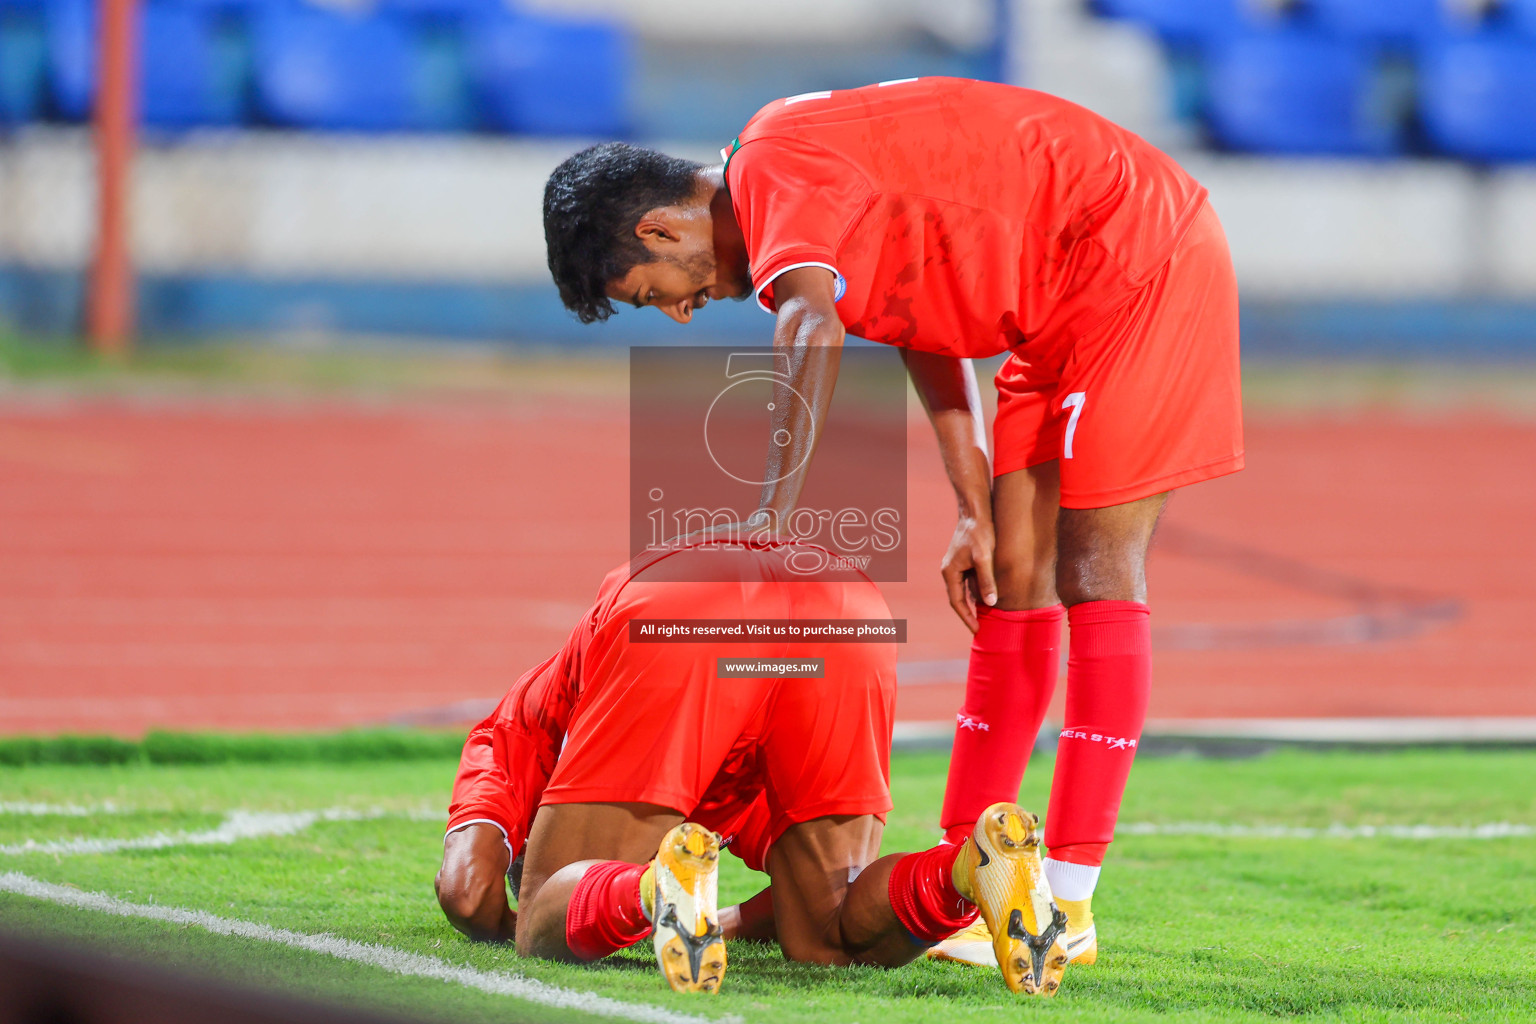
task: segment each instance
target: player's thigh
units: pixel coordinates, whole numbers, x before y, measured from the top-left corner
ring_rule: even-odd
[[[1122,505],[1239,470],[1243,464],[1237,287],[1225,241],[1213,212],[1204,210],[1167,263],[1118,312],[1074,342],[1053,405],[1061,425],[1060,458],[1061,506],[1068,509],[1096,509]]]
[[[563,882],[552,882],[565,868],[578,862],[615,861],[638,864],[652,860],[665,833],[684,819],[682,814],[670,808],[639,803],[574,803],[542,805],[535,818],[526,851],[519,901],[518,944],[522,948],[529,933],[563,935],[566,905],[577,876],[566,875]]]
[[[829,816],[883,815],[890,810],[889,761],[895,702],[895,648],[891,644],[863,642],[829,643],[801,646],[804,656],[823,659],[822,679],[788,679],[779,681],[761,742],[760,761],[770,821],[770,845],[791,825]],[[889,615],[859,614],[858,606],[850,606],[850,617],[873,618]]]
[[[999,607],[1010,610],[1044,608],[1055,604],[1056,523],[1059,504],[1059,470],[1057,460],[1051,459],[1039,464],[1003,474],[995,478],[993,485],[993,521],[996,538],[994,560],[999,593]]]
[[[771,679],[717,679],[716,654],[755,657],[771,652],[760,646],[631,641],[628,628],[636,619],[692,619],[705,612],[722,619],[777,617],[779,605],[771,602],[768,615],[746,605],[740,580],[709,584],[675,581],[656,583],[636,579],[615,598],[607,620],[598,627],[582,656],[582,693],[542,799],[545,804],[594,803],[645,803],[685,810],[695,807],[741,737],[756,730],[775,682]]]
[[[822,817],[796,824],[785,830],[769,850],[768,863],[777,936],[784,954],[789,960],[842,965],[853,961],[842,940],[840,918],[850,884],[862,870],[877,859],[884,823],[871,814]]]

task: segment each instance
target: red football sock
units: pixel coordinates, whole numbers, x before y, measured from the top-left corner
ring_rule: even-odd
[[[1078,604],[1069,610],[1070,640],[1065,726],[1060,734],[1044,841],[1053,860],[1096,866],[1103,862],[1106,847],[1112,838],[1121,800],[1146,716],[1151,680],[1150,620],[1148,607],[1140,602],[1100,601]]]
[[[583,960],[595,960],[640,941],[651,933],[652,925],[644,913],[640,890],[640,882],[647,866],[607,860],[590,866],[578,882],[572,894],[566,916],[566,943],[571,952]]]
[[[904,856],[893,867],[888,884],[888,894],[892,908],[900,922],[919,944],[931,946],[974,921],[978,912],[974,904],[964,898],[954,886],[952,875],[954,862],[964,846],[944,844],[929,850]]]
[[[978,609],[979,628],[973,639],[963,708],[959,713],[940,825],[958,833],[950,839],[960,842],[984,810],[995,802],[1016,800],[1029,757],[1055,689],[1058,674],[1063,608],[1059,605],[1043,609],[1011,611],[983,607]]]

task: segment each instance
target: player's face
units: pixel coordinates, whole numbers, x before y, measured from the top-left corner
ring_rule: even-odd
[[[654,257],[652,261],[633,267],[623,278],[610,282],[606,291],[610,299],[639,307],[655,306],[679,323],[689,323],[694,312],[711,300],[744,298],[751,292],[750,279],[743,267],[732,267],[717,258],[716,240],[707,208],[672,208],[652,212],[637,227],[637,234]]]

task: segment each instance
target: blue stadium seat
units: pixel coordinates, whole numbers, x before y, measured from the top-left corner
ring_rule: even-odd
[[[581,21],[499,11],[475,20],[469,32],[469,64],[480,109],[489,127],[512,132],[553,135],[619,136],[627,132],[628,122],[625,106],[630,64],[630,39],[618,26],[603,22]]]
[[[46,88],[47,47],[41,3],[6,0],[0,6],[0,123],[13,124],[35,120],[42,115]]]
[[[501,0],[379,0],[378,5],[379,10],[408,17],[437,19],[445,21],[460,22],[476,17],[492,15],[505,7]]]
[[[246,16],[261,8],[285,0],[158,0],[162,2],[199,9],[221,15],[233,15]]]
[[[1529,36],[1536,37],[1536,0],[1503,0],[1502,12],[1508,23],[1517,31]]]
[[[144,124],[173,128],[236,123],[239,115],[239,96],[220,93],[215,79],[211,24],[207,14],[192,7],[152,1],[141,8],[140,111]],[[49,57],[49,72],[54,104],[60,116],[80,121],[91,115],[96,81],[96,6],[93,0],[48,0],[45,16],[45,33]]]
[[[259,8],[254,18],[252,39],[253,71],[257,108],[264,118],[278,125],[339,130],[383,131],[413,128],[411,41],[404,26],[396,19],[381,15],[359,16],[297,3],[278,2]]]
[[[240,112],[239,96],[218,96],[215,83],[211,24],[208,15],[196,9],[151,2],[144,9],[141,63],[143,86],[143,119],[148,124],[173,127],[236,123]]]
[[[1305,0],[1306,10],[1317,27],[1330,34],[1358,41],[1404,47],[1424,42],[1446,34],[1453,28],[1445,0]]]
[[[1296,154],[1387,154],[1396,147],[1396,126],[1371,110],[1371,63],[1357,47],[1338,40],[1289,31],[1271,34],[1243,36],[1224,41],[1211,51],[1209,67],[1208,117],[1213,134],[1226,147],[1248,151]]]
[[[1134,21],[1152,28],[1167,42],[1175,44],[1198,44],[1256,27],[1256,18],[1248,0],[1093,0],[1094,9],[1104,16]]]
[[[69,120],[82,120],[88,117],[91,110],[95,76],[95,21],[94,4],[89,0],[50,0],[45,9],[45,34],[49,61],[48,74],[54,109],[59,115]]]
[[[1492,36],[1449,42],[1428,52],[1421,66],[1420,91],[1420,113],[1426,132],[1436,147],[1446,153],[1472,159],[1492,161],[1536,159],[1536,40],[1512,36]]]

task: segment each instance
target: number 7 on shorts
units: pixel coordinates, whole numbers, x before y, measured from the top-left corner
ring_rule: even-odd
[[[1063,398],[1061,407],[1063,411],[1071,407],[1072,411],[1064,432],[1063,458],[1068,459],[1073,458],[1073,443],[1075,431],[1086,400],[1086,392],[1073,392]]]

